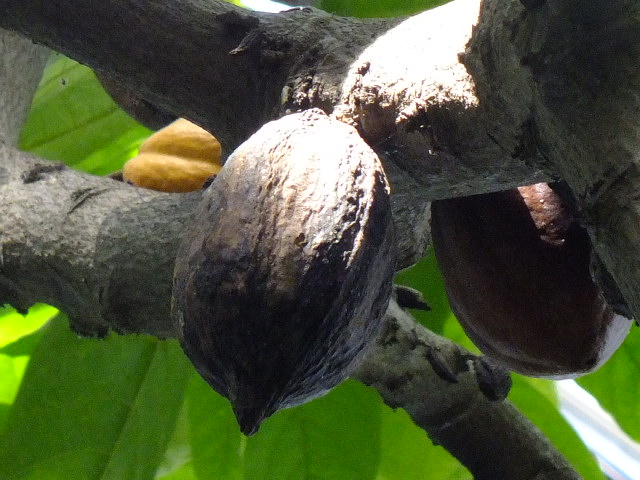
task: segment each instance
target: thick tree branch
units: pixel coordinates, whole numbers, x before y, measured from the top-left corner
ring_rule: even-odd
[[[185,195],[160,193],[137,188],[106,178],[96,177],[71,170],[60,164],[52,164],[0,144],[0,203],[2,210],[0,217],[0,301],[25,309],[37,301],[56,305],[67,313],[78,331],[99,333],[110,327],[122,332],[145,332],[162,337],[173,336],[167,317],[170,299],[173,263],[180,236],[200,197],[200,192]],[[429,205],[408,187],[405,191],[392,197],[392,209],[397,231],[401,267],[421,257],[428,240]]]
[[[3,251],[0,299],[25,308],[37,300],[53,303],[69,314],[73,327],[84,334],[101,334],[109,328],[124,332],[148,333],[162,337],[175,337],[169,313],[173,263],[184,225],[189,219],[201,193],[182,195],[162,194],[134,188],[119,182],[92,177],[46,163],[3,147],[0,157],[20,155],[24,169],[0,188],[0,203],[8,207],[1,225]],[[385,330],[357,372],[356,378],[377,388],[392,407],[405,407],[421,427],[460,458],[478,478],[499,478],[490,474],[505,474],[504,478],[534,478],[533,471],[549,471],[547,478],[579,478],[537,430],[506,402],[488,402],[478,388],[478,380],[470,366],[473,357],[452,343],[428,333],[393,303],[387,315]],[[436,350],[441,363],[456,377],[455,383],[434,370],[428,352]],[[507,459],[501,452],[510,451],[514,456]]]
[[[0,26],[18,31],[120,80],[160,107],[195,121],[216,134],[229,153],[267,120],[301,109],[319,107],[356,126],[374,149],[404,175],[398,181],[415,181],[425,199],[446,197],[510,187],[548,179],[535,164],[536,152],[526,150],[524,156],[517,154],[518,137],[509,145],[497,145],[483,126],[486,121],[479,110],[473,82],[459,63],[457,54],[463,51],[478,12],[478,0],[461,0],[407,20],[361,20],[331,16],[315,9],[299,9],[275,15],[251,13],[218,0],[187,0],[182,2],[137,0],[110,0],[95,7],[83,0],[1,0],[0,5]]]
[[[177,4],[173,1],[115,0],[92,2],[69,0],[51,2],[37,1],[0,1],[0,25],[23,33],[100,71],[104,71],[134,88],[158,106],[211,128],[230,151],[268,120],[287,110],[319,106],[328,109],[339,100],[342,76],[355,55],[393,22],[389,21],[356,21],[352,19],[336,19],[325,13],[308,9],[295,9],[279,15],[251,12],[222,1],[189,0]]]
[[[134,188],[119,182],[89,176],[38,160],[4,146],[0,156],[23,166],[19,175],[15,169],[0,190],[0,200],[8,213],[1,226],[3,251],[0,298],[25,307],[36,300],[48,301],[68,312],[74,328],[84,334],[102,334],[108,327],[124,332],[143,332],[165,337],[175,336],[169,313],[169,302],[175,253],[185,225],[201,193],[182,195],[162,194]],[[357,372],[357,378],[376,387],[390,405],[406,407],[418,424],[436,440],[453,451],[478,478],[497,478],[491,474],[505,474],[505,478],[532,478],[532,472],[549,471],[549,478],[579,478],[537,430],[506,402],[488,402],[480,391],[473,367],[475,358],[452,343],[429,333],[392,303],[387,316],[385,330]],[[510,451],[514,456],[495,456],[497,451]]]
[[[0,267],[0,303],[8,303],[24,310],[37,301],[58,306],[70,316],[74,328],[80,333],[102,335],[110,329],[129,333],[139,331],[162,337],[174,336],[168,317],[170,303],[173,263],[180,236],[199,198],[199,193],[191,195],[171,195],[133,188],[120,182],[70,171],[60,164],[52,164],[3,148],[0,158],[20,158],[20,168],[5,170],[6,175],[0,182],[0,198],[3,205],[0,241],[2,252]]]

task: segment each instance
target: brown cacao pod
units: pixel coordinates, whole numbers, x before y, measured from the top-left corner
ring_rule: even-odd
[[[600,289],[593,281],[590,272],[592,249],[587,231],[578,223],[573,212],[546,183],[501,192],[432,202],[432,231],[435,253],[444,277],[445,285],[452,309],[469,337],[486,355],[507,368],[526,375],[554,378],[574,377],[592,371],[609,358],[625,338],[631,323],[628,319],[615,314],[607,304]]]
[[[269,123],[234,152],[206,193],[177,255],[174,280],[174,315],[183,349],[203,377],[218,392],[229,399],[244,434],[253,434],[264,419],[279,409],[299,404],[323,394],[347,377],[379,329],[389,299],[395,263],[393,234],[388,187],[377,157],[359,137],[355,130],[314,109]]]

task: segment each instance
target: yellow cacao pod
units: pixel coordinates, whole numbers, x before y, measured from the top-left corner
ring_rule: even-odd
[[[200,189],[206,180],[220,171],[221,167],[220,157],[221,153],[221,146],[217,139],[205,130],[185,119],[178,119],[166,127],[158,131],[151,136],[141,145],[138,155],[127,162],[123,169],[123,179],[136,186],[166,192],[186,192]]]

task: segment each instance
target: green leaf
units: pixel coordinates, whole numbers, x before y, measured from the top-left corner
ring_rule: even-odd
[[[156,480],[199,480],[195,473],[191,461],[190,463],[185,464],[178,469],[173,471],[169,473],[165,473],[161,475],[156,477]]]
[[[640,401],[640,379],[638,375],[640,368],[640,358],[637,354],[640,350],[640,328],[633,326],[625,341],[608,362],[596,372],[578,379],[577,382],[597,399],[603,408],[613,416],[624,431],[637,441],[640,441]]]
[[[406,0],[399,2],[396,0],[322,0],[318,6],[322,9],[329,12],[344,16],[365,17],[384,17],[408,15],[429,9],[448,2],[450,0]]]
[[[20,147],[45,158],[61,161],[74,168],[97,174],[105,174],[119,169],[127,159],[134,155],[139,145],[151,132],[140,125],[117,106],[104,90],[90,69],[59,54],[54,54],[47,67],[36,94],[20,138]]]
[[[188,401],[194,465],[199,478],[249,479],[253,480],[268,479],[356,479],[363,480],[375,478],[380,452],[380,430],[382,405],[374,391],[355,382],[346,382],[324,397],[302,406],[279,412],[263,424],[258,434],[249,438],[244,437],[240,432],[227,401],[213,392],[200,378],[194,380],[189,390]]]
[[[326,396],[297,408],[285,410],[275,415],[264,423],[259,434],[248,439],[245,454],[245,479],[318,479],[365,480],[375,478],[380,454],[381,403],[375,391],[353,381],[347,381]]]
[[[551,441],[555,446],[569,461],[585,480],[604,480],[605,477],[593,456],[558,410],[558,402],[553,381],[529,378],[513,374],[513,386],[509,398]]]
[[[7,416],[15,399],[31,354],[42,335],[38,330],[53,317],[57,314],[57,309],[45,305],[40,304],[32,306],[27,315],[20,315],[11,307],[0,308],[0,433],[4,430]]]
[[[213,391],[209,385],[198,375],[194,375],[189,385],[187,393],[187,403],[194,471],[200,479],[214,479],[237,480],[242,479],[242,461],[245,443],[245,438],[240,432],[228,402],[222,397]]]
[[[29,358],[25,356],[15,357],[0,353],[0,432],[4,430],[6,418],[15,399]]]
[[[376,480],[468,480],[471,475],[465,467],[442,447],[433,445],[423,430],[415,425],[405,411],[400,409],[394,411],[386,407],[383,409],[381,439],[381,453],[379,470]]]
[[[59,312],[53,307],[42,304],[36,304],[30,308],[26,315],[22,315],[16,312],[12,307],[6,306],[0,308],[0,349],[13,342],[36,331],[57,314]]]
[[[104,340],[76,338],[61,316],[45,327],[45,334],[33,353],[20,390],[7,419],[7,427],[0,441],[0,479],[48,478],[103,479],[144,479],[153,477],[165,451],[183,400],[185,386],[191,369],[175,341],[164,342],[147,336],[118,337],[114,335]]]
[[[190,384],[188,396],[189,416],[194,468],[198,478],[204,479],[247,480],[277,479],[292,480],[372,479],[381,480],[461,480],[470,478],[468,471],[442,447],[434,446],[422,429],[418,428],[403,410],[394,411],[384,405],[375,391],[354,381],[347,381],[324,397],[302,406],[282,411],[264,423],[257,435],[247,438],[241,434],[228,402],[217,394],[198,376]]]
[[[155,480],[197,480],[193,464],[192,457],[190,437],[190,431],[188,415],[187,402],[183,402],[183,404],[176,422],[176,427],[168,444],[163,460],[156,471]],[[191,376],[196,376],[195,370],[191,370]]]

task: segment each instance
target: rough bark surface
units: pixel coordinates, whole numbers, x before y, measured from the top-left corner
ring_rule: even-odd
[[[375,151],[405,175],[391,187],[400,191],[407,180],[421,187],[421,196],[426,199],[450,197],[514,187],[548,179],[534,163],[496,144],[483,126],[487,120],[479,112],[472,79],[459,63],[458,53],[463,52],[478,11],[478,0],[461,0],[407,19],[363,20],[333,16],[311,8],[296,9],[280,14],[264,14],[246,11],[222,1],[184,0],[178,9],[172,1],[110,0],[95,8],[83,0],[65,0],[54,3],[43,0],[1,0],[0,5],[0,26],[18,31],[119,80],[162,109],[187,118],[207,128],[221,140],[227,155],[267,120],[301,109],[318,107],[357,127]],[[535,158],[533,150],[525,153]]]
[[[347,18],[336,18],[318,10],[296,9],[280,14],[262,14],[241,9],[223,1],[188,0],[184,2],[136,0],[108,0],[100,3],[70,0],[52,1],[0,1],[0,26],[17,30],[37,41],[68,55],[136,89],[145,98],[164,110],[186,117],[216,133],[229,153],[266,121],[290,111],[317,106],[329,111],[339,99],[342,76],[353,58],[394,20],[359,21]]]
[[[0,114],[0,142],[6,145],[15,146],[18,140],[19,134],[30,106],[32,96],[40,79],[41,73],[49,54],[47,49],[30,43],[16,34],[8,31],[0,30],[0,92],[12,93],[2,95]],[[10,162],[10,156],[0,158],[0,165]],[[0,180],[3,175],[3,170],[0,170]]]
[[[101,335],[112,329],[122,332],[145,332],[162,337],[175,337],[168,315],[171,297],[173,264],[181,234],[199,200],[200,194],[184,195],[162,194],[132,187],[117,181],[95,177],[70,170],[60,164],[52,164],[0,146],[0,158],[7,156],[19,161],[20,167],[7,172],[0,183],[0,202],[5,212],[0,218],[0,303],[7,303],[24,310],[36,302],[44,302],[58,307],[68,314],[75,329],[84,335]]]

